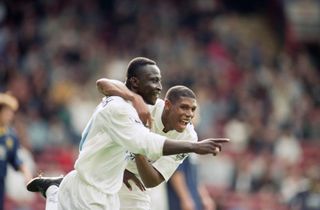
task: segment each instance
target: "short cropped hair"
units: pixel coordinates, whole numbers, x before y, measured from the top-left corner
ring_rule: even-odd
[[[179,85],[178,85],[170,88],[167,92],[165,98],[169,100],[170,102],[174,104],[175,103],[182,97],[184,97],[196,99],[196,96],[192,90],[185,86]]]
[[[138,76],[142,66],[149,65],[156,65],[156,62],[150,59],[143,57],[137,57],[133,59],[129,62],[127,69],[127,79],[130,79],[132,77],[136,77]]]

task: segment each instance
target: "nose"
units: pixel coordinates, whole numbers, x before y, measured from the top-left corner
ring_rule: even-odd
[[[188,111],[187,109],[185,113],[188,118],[193,118],[194,116],[194,112],[190,109],[188,109]]]
[[[156,87],[157,89],[157,90],[161,91],[162,90],[162,86],[161,82],[158,82]]]

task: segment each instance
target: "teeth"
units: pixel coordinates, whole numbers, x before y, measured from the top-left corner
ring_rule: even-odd
[[[188,120],[182,120],[182,122],[186,125],[191,121]]]

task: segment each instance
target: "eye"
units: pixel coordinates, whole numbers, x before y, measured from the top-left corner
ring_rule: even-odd
[[[160,79],[158,78],[154,78],[153,77],[152,82],[156,83],[160,82]]]
[[[180,108],[184,110],[188,110],[190,108],[188,106],[184,105],[180,106]]]

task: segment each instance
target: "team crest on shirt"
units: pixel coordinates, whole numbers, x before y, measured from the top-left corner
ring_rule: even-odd
[[[126,161],[131,160],[131,161],[135,160],[135,154],[131,152],[127,151],[126,150],[126,155],[125,160],[128,160]]]
[[[180,153],[182,154],[178,154],[175,156],[175,160],[178,161],[182,160],[187,156],[189,155],[186,153]]]

